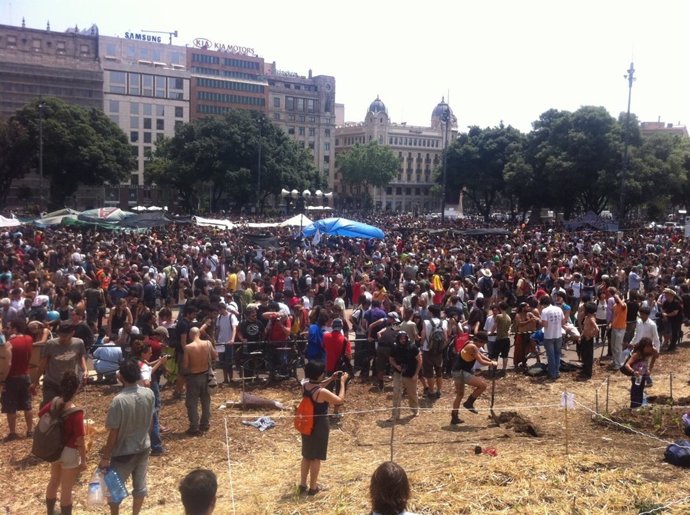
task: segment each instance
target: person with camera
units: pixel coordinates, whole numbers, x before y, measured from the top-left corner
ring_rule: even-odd
[[[317,361],[309,361],[305,366],[304,370],[306,379],[302,386],[302,397],[310,397],[314,404],[314,426],[310,435],[302,435],[302,450],[301,473],[299,492],[310,496],[316,495],[322,488],[317,483],[322,461],[327,459],[328,442],[330,429],[327,417],[329,403],[337,407],[345,402],[347,373],[339,372],[325,380],[325,366],[323,362]],[[340,381],[339,395],[328,390],[328,385],[334,381]]]

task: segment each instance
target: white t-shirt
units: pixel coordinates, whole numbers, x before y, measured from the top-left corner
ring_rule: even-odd
[[[152,367],[146,363],[140,361],[141,380],[137,382],[141,386],[145,386],[146,381],[150,382],[152,377]]]
[[[424,323],[425,338],[422,347],[422,351],[429,351],[429,339],[431,335],[433,328],[432,324],[430,320],[424,320],[423,325]],[[442,321],[438,318],[432,318],[434,325],[438,325],[440,323],[443,330],[447,333],[448,325],[447,320]]]
[[[562,337],[562,324],[564,316],[562,309],[559,306],[551,305],[542,310],[541,315],[541,320],[547,322],[547,324],[544,328],[544,339],[557,339]]]
[[[225,348],[224,344],[232,342],[232,329],[238,325],[238,321],[235,315],[229,312],[227,315],[219,315],[217,319],[217,323],[219,331],[217,340],[216,349],[217,352],[225,352]]]
[[[487,333],[489,342],[496,342],[496,333],[493,333],[495,326],[495,318],[493,314],[487,317],[484,325],[483,330]]]

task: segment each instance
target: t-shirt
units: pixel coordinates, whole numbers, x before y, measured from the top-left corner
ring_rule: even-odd
[[[145,382],[150,382],[152,379],[152,367],[145,362],[139,360],[139,366],[141,373],[141,380],[137,383],[141,385],[141,386],[145,386]]]
[[[150,449],[149,429],[151,424],[154,408],[154,394],[152,390],[138,385],[125,387],[111,402],[107,413],[106,424],[106,429],[118,429],[118,437],[112,453],[112,457],[135,454]]]
[[[121,348],[119,346],[111,345],[106,345],[95,349],[93,354],[94,358],[94,368],[98,374],[110,374],[116,372],[119,368],[119,363],[123,356]]]
[[[8,373],[8,377],[24,376],[29,374],[29,366],[33,343],[31,336],[25,335],[19,335],[10,339],[9,343],[12,347],[11,352],[11,365]]]
[[[496,332],[496,336],[497,340],[508,338],[510,330],[512,323],[511,316],[503,312],[495,316]]]
[[[317,324],[312,324],[309,328],[307,343],[307,347],[305,353],[305,357],[310,360],[323,360],[324,356],[323,341],[323,335],[321,327]]]
[[[263,338],[264,330],[265,326],[261,320],[257,319],[253,321],[247,319],[241,323],[239,327],[241,334],[245,337],[247,341],[254,342],[261,341]]]
[[[77,366],[81,363],[81,358],[86,356],[86,352],[83,341],[77,338],[71,338],[70,342],[66,344],[61,344],[58,338],[48,340],[42,350],[41,355],[42,358],[48,358],[44,379],[54,384],[60,384],[63,376],[66,371],[76,371]]]
[[[541,321],[548,321],[547,327],[544,328],[544,339],[557,339],[562,337],[562,324],[564,316],[562,309],[559,306],[551,305],[542,310],[541,315]]]
[[[402,345],[395,343],[391,350],[391,356],[395,362],[401,366],[402,370],[402,377],[413,377],[416,371],[417,365],[417,357],[419,354],[419,347],[411,341],[406,345]]]
[[[345,354],[351,355],[351,346],[350,341],[346,340],[342,332],[338,331],[332,331],[323,335],[323,345],[326,355],[325,369],[326,373],[331,373],[335,371],[340,357],[343,353],[343,345],[345,342]]]

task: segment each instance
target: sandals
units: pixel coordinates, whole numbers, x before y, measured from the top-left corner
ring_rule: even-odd
[[[318,484],[315,488],[311,489],[308,490],[307,493],[308,496],[313,496],[317,494],[323,490],[323,488],[319,485]]]

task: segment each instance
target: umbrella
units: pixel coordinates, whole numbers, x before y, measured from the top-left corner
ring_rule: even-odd
[[[359,222],[350,220],[343,218],[326,218],[328,219],[318,220],[307,227],[303,230],[304,235],[310,237],[314,235],[317,231],[322,234],[351,237],[356,238],[371,238],[384,239],[384,232],[380,229],[376,227]]]

